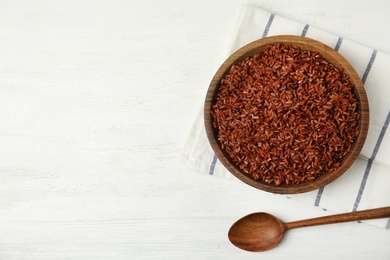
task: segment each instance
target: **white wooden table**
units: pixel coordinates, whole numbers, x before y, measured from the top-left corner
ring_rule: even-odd
[[[377,228],[366,224],[351,223],[291,230],[278,248],[262,253],[249,253],[233,247],[227,239],[227,230],[236,219],[254,211],[268,211],[287,221],[326,215],[324,211],[289,200],[281,196],[263,193],[241,183],[199,174],[187,169],[179,163],[180,152],[212,76],[223,60],[241,4],[254,4],[276,13],[301,21],[390,53],[390,3],[384,0],[322,1],[287,0],[229,1],[206,0],[192,1],[58,0],[0,0],[0,259],[261,259],[390,259],[390,230]]]

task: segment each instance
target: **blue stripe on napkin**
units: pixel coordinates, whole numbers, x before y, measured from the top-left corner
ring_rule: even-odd
[[[358,207],[362,197],[365,187],[371,168],[381,144],[384,136],[388,127],[390,120],[390,110],[389,112],[382,128],[378,138],[372,154],[368,161],[359,190],[354,204],[353,207],[352,211],[356,211]]]

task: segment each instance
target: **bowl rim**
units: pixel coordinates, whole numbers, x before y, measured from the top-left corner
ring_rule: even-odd
[[[212,79],[207,92],[204,104],[204,122],[207,138],[216,156],[228,171],[240,180],[253,187],[268,192],[283,194],[294,194],[312,191],[323,187],[337,179],[347,171],[357,158],[364,145],[367,135],[369,124],[369,107],[367,95],[363,83],[355,70],[352,66],[342,55],[332,48],[321,42],[307,37],[291,35],[276,35],[256,40],[240,48],[227,58],[219,68]],[[227,74],[231,66],[244,59],[260,52],[265,46],[277,43],[283,43],[301,47],[303,49],[317,51],[327,60],[338,68],[342,68],[344,72],[350,77],[350,81],[356,86],[353,89],[354,93],[358,100],[358,112],[360,113],[359,124],[359,133],[354,142],[350,150],[343,160],[342,164],[338,169],[331,173],[326,173],[316,178],[315,180],[298,184],[284,184],[278,185],[265,183],[261,180],[255,181],[252,177],[245,173],[234,163],[229,161],[227,154],[221,147],[220,143],[217,140],[217,130],[213,126],[213,119],[211,113],[212,106],[215,102],[221,79]]]

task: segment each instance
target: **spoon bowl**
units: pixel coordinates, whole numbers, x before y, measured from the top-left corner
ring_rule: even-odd
[[[274,247],[282,240],[285,230],[284,223],[277,218],[270,214],[266,213],[254,213],[242,218],[233,224],[228,234],[229,240],[237,247],[245,250],[259,252],[268,250]]]
[[[390,217],[390,206],[381,208],[359,211],[328,216],[284,223],[273,215],[261,212],[259,213],[253,213],[242,218],[233,224],[228,233],[229,240],[237,247],[244,250],[256,252],[266,251],[275,247],[282,239],[285,232],[290,229],[310,226],[362,220]]]

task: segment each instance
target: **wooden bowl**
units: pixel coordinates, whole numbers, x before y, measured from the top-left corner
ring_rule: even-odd
[[[258,189],[269,192],[283,194],[293,194],[306,192],[318,189],[330,183],[339,177],[351,166],[358,156],[364,144],[368,130],[369,122],[369,106],[364,86],[358,75],[351,65],[337,51],[322,43],[306,37],[285,35],[262,38],[243,47],[231,55],[221,66],[216,73],[211,82],[205,99],[204,118],[207,136],[212,148],[220,162],[235,176],[242,181]],[[317,51],[328,61],[338,68],[342,68],[350,78],[351,83],[355,85],[353,89],[355,95],[358,101],[358,112],[360,113],[359,126],[360,131],[353,144],[351,149],[348,154],[344,156],[341,166],[336,171],[325,173],[314,180],[297,184],[282,184],[278,185],[265,183],[261,180],[255,180],[249,175],[245,173],[231,160],[226,152],[222,149],[217,137],[217,130],[213,126],[213,118],[211,114],[211,110],[216,101],[217,95],[221,80],[229,71],[232,65],[256,54],[264,51],[265,46],[278,43],[283,43],[298,46],[303,50],[308,50]]]

